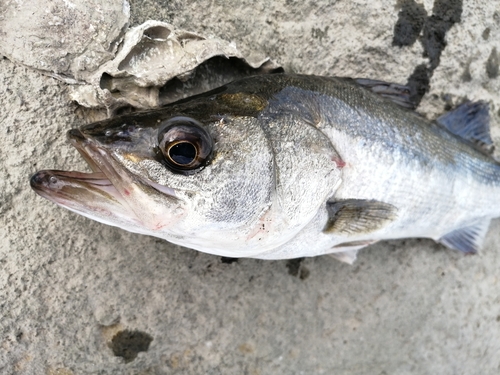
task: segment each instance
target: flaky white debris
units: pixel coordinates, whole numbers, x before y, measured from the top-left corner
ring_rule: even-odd
[[[234,44],[217,38],[206,38],[198,34],[180,29],[164,22],[150,20],[127,31],[122,45],[115,58],[107,62],[86,79],[87,85],[72,87],[71,98],[86,107],[102,107],[111,108],[129,105],[138,108],[152,108],[220,86],[240,77],[236,68],[231,68],[218,73],[206,68],[209,77],[203,77],[196,69],[213,57],[222,57],[228,61],[232,58],[238,59],[238,64],[244,64],[246,70],[256,73],[265,73],[280,67],[267,58],[259,61],[245,58]],[[172,88],[167,97],[160,94],[160,89],[168,82],[177,78],[179,83],[185,83],[197,73],[196,80],[183,85],[181,89]]]

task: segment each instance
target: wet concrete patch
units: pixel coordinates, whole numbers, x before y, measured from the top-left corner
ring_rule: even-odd
[[[222,263],[227,264],[231,264],[237,262],[238,262],[239,258],[223,257],[220,258],[221,262]]]
[[[398,2],[398,4],[401,8],[398,14],[398,20],[394,28],[394,35],[392,44],[400,47],[413,45],[416,41],[424,25],[427,14],[422,4],[418,4],[413,0],[403,0]]]
[[[115,356],[123,357],[126,363],[133,361],[137,356],[139,352],[146,352],[149,348],[150,343],[153,339],[149,334],[139,331],[124,330],[117,333],[112,339],[109,345],[113,352]]]
[[[472,80],[472,76],[470,70],[470,65],[471,61],[469,60],[466,65],[462,75],[461,77],[463,82],[471,82]]]
[[[305,258],[298,258],[294,259],[291,259],[286,262],[286,266],[288,270],[288,273],[293,276],[298,277],[302,280],[304,280],[309,277],[310,273],[310,271],[301,263],[303,262]]]
[[[489,78],[493,79],[499,76],[499,56],[496,48],[493,48],[489,57],[486,63],[486,72]]]
[[[446,33],[453,25],[461,20],[462,8],[462,0],[435,0],[433,10],[433,15],[428,18],[425,23],[421,40],[421,42],[424,48],[424,56],[429,57],[430,61],[430,70],[433,71],[439,65],[441,53],[446,46]]]
[[[424,57],[429,57],[429,65],[422,64],[418,65],[410,76],[407,83],[411,91],[411,100],[418,105],[425,93],[429,91],[429,83],[434,71],[439,65],[441,55],[446,46],[446,34],[454,24],[460,22],[463,8],[462,0],[435,0],[433,8],[433,14],[428,17],[422,5],[417,3],[413,0],[402,0],[398,3],[401,8],[398,16],[398,20],[394,28],[393,45],[401,47],[412,45],[419,38],[424,50]]]
[[[416,67],[413,72],[408,79],[406,84],[410,89],[410,100],[415,103],[417,107],[425,93],[429,91],[430,87],[430,78],[432,74],[424,63]]]
[[[488,27],[483,31],[482,36],[484,40],[488,40],[489,38],[491,29]]]

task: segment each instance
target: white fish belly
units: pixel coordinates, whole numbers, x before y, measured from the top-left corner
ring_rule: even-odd
[[[477,178],[472,170],[447,167],[438,163],[434,166],[422,166],[418,159],[411,159],[400,153],[386,150],[360,147],[359,142],[347,137],[340,139],[337,134],[336,146],[343,146],[340,155],[345,154],[346,165],[343,170],[342,182],[333,199],[334,200],[352,199],[375,200],[393,205],[397,208],[397,218],[376,232],[361,235],[359,239],[369,239],[373,240],[412,237],[426,237],[437,239],[456,229],[466,227],[480,220],[486,220],[500,216],[500,205],[498,201],[500,190],[496,181],[484,182]]]

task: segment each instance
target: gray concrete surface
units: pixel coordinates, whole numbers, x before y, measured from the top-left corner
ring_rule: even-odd
[[[0,370],[2,374],[359,374],[498,374],[500,370],[500,220],[493,221],[483,250],[479,256],[464,256],[427,240],[391,241],[375,245],[362,252],[353,267],[328,257],[312,258],[300,262],[245,260],[231,263],[149,237],[135,235],[91,221],[60,208],[35,195],[29,188],[29,176],[39,168],[86,169],[85,164],[65,141],[66,130],[89,121],[90,114],[69,101],[65,84],[0,58]],[[465,98],[490,101],[494,140],[500,140],[500,80],[498,69],[500,30],[500,6],[498,2],[425,1],[419,6],[410,1],[380,1],[252,2],[135,0],[131,2],[132,25],[150,18],[167,21],[185,29],[234,41],[246,54],[269,55],[289,70],[303,73],[369,77],[423,86],[414,73],[417,66],[432,78],[419,110],[432,118]],[[446,48],[431,36],[445,33]],[[429,28],[419,32],[419,22],[425,20]]]

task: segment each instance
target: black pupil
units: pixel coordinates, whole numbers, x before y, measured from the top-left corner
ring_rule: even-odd
[[[187,165],[193,162],[196,156],[196,150],[193,144],[186,142],[176,144],[169,149],[169,155],[172,160],[176,163],[180,165]]]

